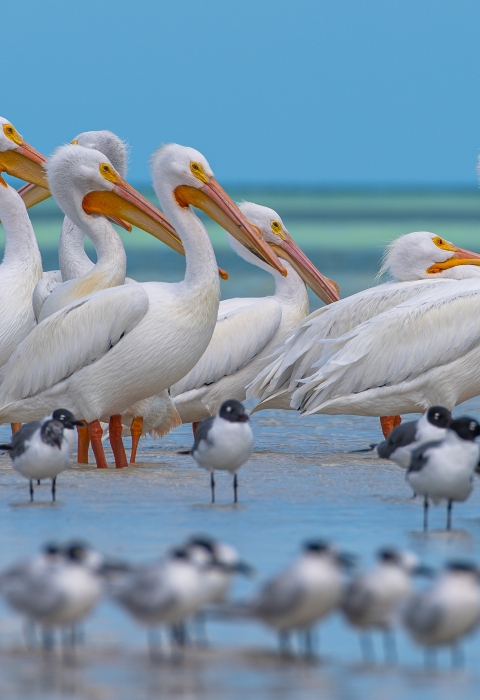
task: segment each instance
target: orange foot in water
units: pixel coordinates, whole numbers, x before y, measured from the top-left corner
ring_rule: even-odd
[[[394,428],[401,424],[402,420],[400,416],[386,416],[380,417],[380,421],[383,434],[386,440]]]

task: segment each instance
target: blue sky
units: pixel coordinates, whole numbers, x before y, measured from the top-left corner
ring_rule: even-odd
[[[137,183],[149,181],[148,156],[163,142],[174,141],[200,149],[209,160],[218,178],[225,183],[316,185],[476,185],[475,161],[480,148],[480,2],[473,0],[229,0],[16,0],[1,4],[2,30],[2,72],[1,111],[35,147],[47,154],[81,130],[109,128],[131,143],[130,180]]]

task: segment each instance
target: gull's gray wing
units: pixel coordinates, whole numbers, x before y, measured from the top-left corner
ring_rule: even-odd
[[[305,589],[295,578],[292,572],[288,571],[267,582],[252,601],[252,611],[261,618],[267,619],[288,615],[299,603],[304,595]]]
[[[10,605],[20,612],[40,622],[53,613],[67,602],[65,592],[56,585],[56,578],[53,570],[46,569],[33,575],[31,569],[27,564],[14,567],[3,574],[0,579],[0,590]]]
[[[437,603],[428,604],[425,599],[425,595],[417,595],[408,606],[405,612],[404,619],[406,625],[412,632],[420,635],[430,633],[434,631],[441,621],[444,614],[442,607]]]
[[[163,572],[164,564],[157,564],[152,566],[144,566],[127,575],[114,593],[114,597],[136,615],[147,617],[153,613],[158,614],[163,610],[168,609],[176,600],[174,593],[165,583]]]
[[[194,444],[192,448],[192,454],[198,449],[199,443],[203,440],[209,442],[208,437],[208,433],[213,424],[215,417],[210,417],[203,420],[198,427],[196,432]]]
[[[8,449],[12,460],[21,455],[25,450],[27,446],[26,443],[41,426],[40,421],[32,421],[22,425],[19,431],[12,436],[11,443],[0,445],[0,449]]]
[[[378,456],[383,459],[389,459],[392,454],[396,449],[407,446],[415,442],[415,439],[418,421],[412,421],[403,423],[393,429],[388,438],[383,442],[378,445],[377,450]]]
[[[343,598],[341,607],[349,619],[354,621],[362,617],[372,601],[374,596],[371,590],[366,586],[362,577],[359,577],[351,582],[347,587]]]
[[[434,449],[440,445],[442,441],[430,441],[422,444],[413,451],[411,457],[410,465],[407,473],[420,471],[424,466],[428,460],[428,453],[430,449]]]

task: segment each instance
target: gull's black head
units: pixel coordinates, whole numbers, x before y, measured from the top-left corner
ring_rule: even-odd
[[[57,420],[50,419],[45,421],[41,427],[40,433],[42,441],[49,446],[58,448],[60,450],[62,446],[64,426],[64,424]]]
[[[65,556],[72,561],[80,562],[84,561],[87,556],[89,549],[88,545],[86,543],[79,541],[72,541],[65,546],[64,549]]]
[[[458,419],[453,420],[450,425],[450,430],[454,431],[461,439],[468,441],[473,441],[476,437],[480,435],[480,424],[475,419],[468,417],[463,417]]]
[[[477,573],[478,569],[475,564],[468,561],[460,560],[454,560],[446,563],[446,569],[449,571],[463,572],[470,573]]]
[[[328,552],[332,550],[331,544],[326,541],[322,540],[313,540],[304,542],[303,547],[303,551],[311,553],[323,553]]]
[[[247,422],[249,419],[248,415],[245,412],[243,405],[237,400],[232,399],[226,401],[222,404],[219,412],[219,416],[224,419],[231,422]]]
[[[444,407],[440,406],[432,406],[427,412],[427,420],[433,425],[439,428],[447,428],[451,424],[452,420],[452,416],[450,411]]]
[[[207,551],[213,554],[215,550],[215,544],[214,540],[207,535],[193,535],[188,541],[188,545],[198,546],[203,548]]]
[[[61,422],[65,428],[72,429],[78,425],[83,426],[84,423],[75,419],[73,413],[66,409],[59,408],[53,411],[52,415],[52,419]]]
[[[386,563],[393,563],[397,564],[400,563],[401,559],[399,552],[397,550],[390,548],[384,548],[379,550],[377,555],[379,560]]]
[[[55,557],[62,553],[61,547],[58,544],[53,542],[48,542],[50,543],[46,543],[43,547],[42,550],[44,554],[50,557]]]

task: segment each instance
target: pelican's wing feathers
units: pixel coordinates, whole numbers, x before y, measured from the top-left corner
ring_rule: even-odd
[[[252,360],[270,341],[274,336],[281,322],[282,312],[280,304],[270,297],[247,301],[252,302],[237,308],[232,304],[229,310],[218,315],[216,327],[207,349],[195,367],[181,380],[171,387],[171,393],[173,397],[183,393],[217,381],[224,376],[231,375]]]
[[[0,390],[0,404],[4,406],[13,401],[33,396],[49,388],[90,364],[100,359],[140,322],[148,308],[148,295],[140,285],[129,285],[102,290],[71,304],[47,318],[32,330],[13,353],[5,369],[5,378]]]
[[[306,379],[293,395],[292,405],[305,411],[316,410],[328,401],[341,396],[356,394],[375,388],[396,385],[415,378],[431,369],[447,365],[480,345],[480,314],[472,314],[472,302],[480,304],[480,285],[478,280],[470,279],[439,287],[415,297],[367,321],[338,339],[327,341],[327,357],[316,372]]]
[[[440,278],[434,279],[386,283],[363,291],[329,305],[320,308],[305,318],[294,335],[287,339],[283,345],[276,349],[272,355],[272,361],[257,377],[248,389],[247,396],[265,400],[277,392],[288,390],[293,391],[298,385],[298,381],[312,374],[317,363],[327,358],[329,349],[325,344],[318,344],[320,340],[338,338],[369,319],[402,303],[420,294],[435,288],[449,287],[455,281]]]

